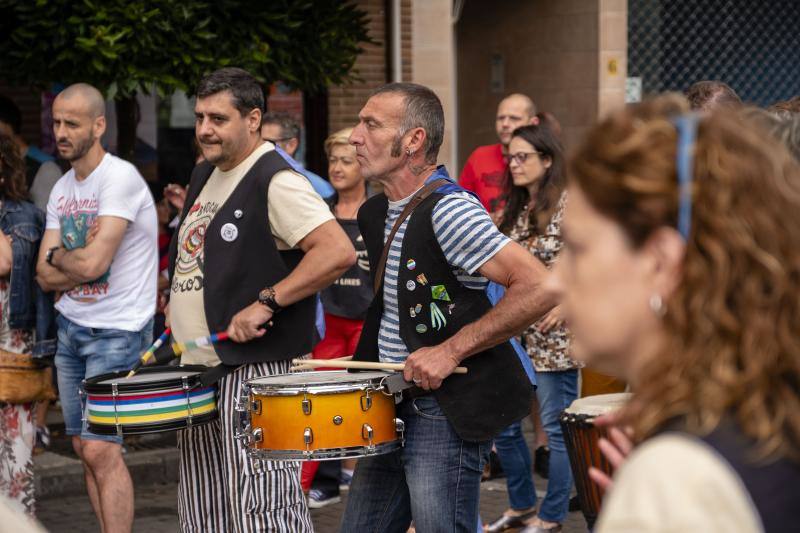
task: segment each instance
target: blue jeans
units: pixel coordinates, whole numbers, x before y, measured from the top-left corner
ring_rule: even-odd
[[[406,400],[397,406],[397,416],[405,422],[405,446],[396,452],[360,459],[356,467],[341,528],[342,533],[404,533],[413,518],[417,531],[428,533],[460,531],[474,533],[478,519],[480,482],[483,466],[488,460],[490,442],[470,442],[460,439],[444,415],[434,397],[430,395],[411,400]]]
[[[152,341],[153,319],[149,321],[142,330],[135,332],[113,329],[103,329],[83,327],[60,315],[56,318],[58,329],[58,343],[55,359],[59,393],[67,435],[78,435],[85,440],[100,440],[121,443],[122,439],[114,435],[99,435],[89,432],[82,419],[83,407],[79,392],[82,381],[87,378],[115,371],[129,370],[149,346]]]
[[[536,492],[532,477],[532,461],[528,446],[522,433],[521,422],[516,422],[507,428],[495,438],[494,442],[498,458],[505,473],[510,507],[515,510],[520,511],[535,507],[537,499]]]
[[[543,426],[547,434],[550,453],[547,493],[542,502],[538,514],[539,518],[546,521],[562,523],[568,512],[569,497],[573,481],[569,460],[559,419],[561,412],[568,407],[577,397],[578,370],[573,370],[549,372],[537,372],[537,394]]]

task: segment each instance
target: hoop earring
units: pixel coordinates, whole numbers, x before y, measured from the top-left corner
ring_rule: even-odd
[[[654,293],[649,300],[649,305],[652,311],[655,315],[659,317],[663,317],[666,313],[666,308],[664,305],[662,297],[658,294]]]

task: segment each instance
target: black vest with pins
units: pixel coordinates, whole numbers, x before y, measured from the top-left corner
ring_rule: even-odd
[[[485,292],[464,287],[454,274],[436,238],[432,223],[432,210],[443,194],[433,193],[420,204],[409,217],[402,244],[398,283],[398,295],[401,338],[410,352],[423,347],[438,345],[454,335],[465,326],[477,320],[490,310],[491,304]],[[434,392],[437,401],[459,437],[468,441],[483,441],[491,439],[512,423],[529,415],[534,389],[519,359],[510,343],[506,342],[468,358],[461,364],[469,369],[467,374],[453,374],[444,380],[441,387]],[[368,200],[359,211],[358,218],[361,233],[365,241],[370,261],[371,276],[374,281],[378,261],[384,245],[384,229],[389,203],[383,193]],[[354,360],[378,361],[378,336],[383,308],[383,285],[369,307]]]
[[[270,151],[258,159],[214,216],[206,230],[203,254],[204,258],[203,297],[207,323],[210,333],[226,330],[234,315],[257,300],[258,292],[265,287],[274,285],[284,278],[297,266],[304,254],[300,250],[278,251],[268,220],[268,189],[273,175],[282,170],[292,170],[287,162],[275,151]],[[245,343],[223,342],[214,346],[223,364],[232,365],[289,359],[309,353],[313,346],[315,311],[315,296],[311,296],[287,307],[275,315],[265,335]],[[181,218],[181,225],[208,180],[215,167],[204,161],[194,169]],[[172,280],[177,253],[179,231],[175,231],[169,250],[169,273]],[[229,223],[238,229],[238,235],[230,243],[221,237],[222,226]],[[193,312],[193,310],[172,310],[172,312]]]

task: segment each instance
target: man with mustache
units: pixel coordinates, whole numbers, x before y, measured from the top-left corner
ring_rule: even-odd
[[[90,85],[78,83],[64,89],[53,103],[53,128],[60,156],[70,162],[71,168],[54,186],[48,201],[46,229],[41,245],[37,267],[37,279],[43,290],[64,292],[57,304],[58,344],[55,360],[60,396],[67,434],[71,436],[74,449],[83,462],[87,490],[103,532],[126,532],[131,530],[133,519],[133,487],[131,478],[122,457],[120,437],[90,433],[82,422],[82,406],[78,392],[82,379],[110,372],[130,369],[151,342],[157,289],[157,219],[155,205],[146,183],[133,165],[106,152],[99,142],[105,130],[105,102],[100,92]]]
[[[243,381],[253,377],[287,373],[293,358],[310,353],[314,336],[315,294],[341,276],[357,260],[352,244],[310,182],[300,174],[259,134],[264,100],[262,88],[249,72],[236,68],[224,68],[207,75],[198,85],[195,109],[196,136],[205,160],[194,169],[177,233],[170,248],[171,291],[169,313],[173,334],[178,343],[226,329],[233,341],[190,350],[182,355],[182,362],[210,366],[218,376],[218,420],[177,432],[180,452],[179,515],[181,530],[239,532],[262,531],[301,532],[313,530],[300,482],[298,462],[250,460],[244,447],[234,439],[234,402]],[[199,251],[191,241],[192,236],[203,236]]]

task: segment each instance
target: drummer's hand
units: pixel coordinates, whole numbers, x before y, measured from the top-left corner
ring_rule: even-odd
[[[557,305],[550,310],[543,318],[539,320],[535,327],[540,333],[544,334],[553,329],[561,326],[564,322],[564,320],[560,305]]]
[[[255,301],[254,303],[240,311],[233,317],[229,326],[227,332],[231,340],[241,343],[263,336],[266,331],[265,327],[270,321],[273,314],[271,310],[266,306]]]
[[[443,343],[437,346],[420,348],[414,352],[407,358],[403,372],[405,381],[413,381],[417,386],[426,390],[434,390],[440,387],[443,380],[452,373],[458,365],[457,361]]]
[[[617,424],[617,419],[614,414],[597,417],[593,422],[595,425],[608,428],[609,438],[600,438],[598,444],[602,453],[616,470],[622,465],[632,450],[634,446],[632,438],[632,430],[628,427],[620,428]],[[589,467],[589,475],[593,481],[605,491],[609,491],[613,486],[613,482],[610,476],[596,467]]]

